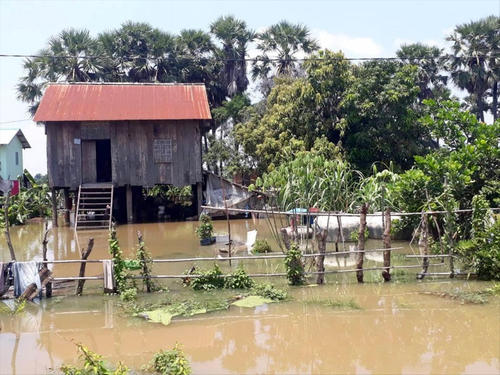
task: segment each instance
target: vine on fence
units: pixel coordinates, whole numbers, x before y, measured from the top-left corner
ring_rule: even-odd
[[[111,228],[109,239],[109,251],[112,257],[113,263],[113,267],[114,276],[116,284],[116,292],[120,294],[126,289],[126,282],[127,272],[125,267],[125,263],[122,252],[117,239],[115,225],[113,224]]]
[[[149,293],[155,289],[155,285],[151,279],[152,263],[152,259],[151,255],[147,250],[144,243],[142,234],[139,232],[137,232],[139,245],[137,251],[136,256],[140,263],[141,267],[141,273],[140,271],[142,277],[143,283],[146,287],[146,291]]]

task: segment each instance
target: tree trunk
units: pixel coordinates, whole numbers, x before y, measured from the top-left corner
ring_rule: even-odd
[[[290,249],[290,239],[287,232],[286,228],[281,228],[280,232],[281,232],[284,244],[287,251],[291,250]]]
[[[496,121],[498,117],[498,81],[495,81],[493,85],[492,93],[493,99],[492,104],[493,120]]]
[[[364,256],[365,240],[366,218],[368,206],[365,202],[362,206],[360,216],[360,223],[358,235],[358,249],[356,267],[357,271],[356,274],[358,283],[363,283],[363,270]]]
[[[47,247],[48,241],[47,237],[49,232],[48,225],[47,221],[45,224],[45,230],[42,242],[43,260],[45,261],[49,260],[47,258],[47,251],[48,251]],[[45,294],[47,298],[53,297],[52,296],[52,283],[48,282],[45,287]],[[44,267],[48,268],[48,264],[44,262]]]
[[[91,252],[93,248],[94,244],[94,239],[90,237],[87,248],[82,254],[82,255],[81,259],[86,261]],[[76,295],[82,295],[83,289],[85,282],[85,280],[78,280],[78,283],[76,291]],[[86,262],[81,262],[80,264],[80,268],[79,277],[85,277]]]
[[[385,223],[385,227],[383,237],[384,248],[389,249],[391,248],[391,212],[389,208],[387,208],[384,215],[383,219]],[[391,262],[391,250],[386,250],[388,251],[384,251],[383,256],[384,266],[385,268],[382,273],[385,283],[391,280],[390,270]]]
[[[325,272],[324,262],[326,250],[326,241],[328,233],[328,231],[326,230],[322,230],[321,232],[316,234],[316,238],[318,246],[318,252],[323,255],[319,255],[317,258],[317,272],[319,272],[317,276],[317,284],[323,284],[324,282],[324,270]]]
[[[423,214],[421,226],[421,233],[419,241],[419,246],[421,254],[424,255],[422,262],[422,272],[417,275],[417,279],[422,280],[425,276],[428,271],[429,263],[429,258],[426,256],[429,255],[428,240],[428,214]]]

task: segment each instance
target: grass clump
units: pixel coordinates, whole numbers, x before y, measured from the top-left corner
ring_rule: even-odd
[[[120,295],[120,299],[125,302],[128,302],[136,300],[137,296],[137,289],[135,288],[127,288],[129,289],[125,289]]]
[[[443,292],[439,292],[427,291],[421,292],[421,294],[441,297],[459,301],[463,304],[485,304],[489,302],[488,296],[500,295],[500,284],[495,284],[490,288],[477,291],[470,291],[456,290]]]
[[[314,299],[305,300],[304,303],[309,304],[319,305],[327,307],[331,307],[336,309],[349,310],[361,310],[361,306],[352,298],[348,299],[338,299],[326,298],[328,299],[312,298]]]
[[[168,375],[187,375],[191,374],[191,369],[188,361],[185,355],[178,344],[176,344],[175,347],[170,350],[161,350],[155,354],[149,364],[145,369],[146,371],[157,374]]]
[[[252,249],[253,253],[267,253],[272,251],[272,250],[268,242],[264,239],[265,240],[256,240],[256,241]]]
[[[287,295],[286,291],[277,288],[272,285],[273,284],[267,283],[262,283],[264,284],[259,284],[255,285],[252,291],[253,293],[262,297],[271,299],[274,301],[281,301],[286,299]]]

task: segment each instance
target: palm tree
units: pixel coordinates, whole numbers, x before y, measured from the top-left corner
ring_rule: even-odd
[[[298,71],[298,65],[294,60],[300,52],[307,54],[313,52],[319,48],[316,42],[310,35],[309,29],[305,26],[298,24],[292,24],[286,21],[282,21],[279,23],[271,26],[265,31],[257,36],[258,40],[257,48],[263,53],[258,58],[253,67],[253,74],[254,78],[258,77],[265,78],[274,69],[277,75],[295,75]]]
[[[452,42],[452,48],[453,54],[448,56],[449,68],[453,82],[460,88],[465,90],[470,94],[466,100],[469,104],[471,112],[475,113],[479,121],[484,121],[484,111],[490,109],[496,119],[498,112],[497,106],[498,100],[498,85],[500,65],[499,47],[500,39],[500,18],[496,16],[491,16],[480,20],[457,26],[454,31],[447,39]],[[492,105],[488,105],[488,96],[492,96]]]
[[[245,22],[232,16],[222,16],[210,25],[210,31],[222,44],[222,51],[221,55],[224,60],[224,81],[226,85],[228,93],[230,97],[243,93],[247,89],[249,82],[247,76],[247,66],[245,61],[248,43],[252,41],[255,35],[253,31],[248,30]]]
[[[84,82],[98,80],[101,68],[101,60],[97,55],[97,47],[96,43],[87,30],[68,29],[63,31],[55,37],[49,40],[48,47],[38,52],[37,57],[25,60],[24,65],[26,75],[21,78],[17,86],[18,98],[23,101],[29,103],[29,112],[33,115],[36,111],[39,101],[48,82],[66,81],[75,82]]]
[[[444,67],[443,50],[437,47],[429,46],[419,43],[402,45],[396,54],[404,64],[414,65],[418,67],[418,81],[420,89],[419,98],[420,102],[425,99],[440,97],[449,97],[449,91],[446,87],[448,77],[443,74]]]

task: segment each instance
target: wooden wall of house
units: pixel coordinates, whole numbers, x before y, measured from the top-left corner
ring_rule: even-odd
[[[47,156],[49,183],[51,187],[76,189],[82,181],[82,166],[86,169],[88,160],[82,160],[82,141],[88,140],[111,139],[112,179],[115,186],[131,185],[148,187],[157,184],[172,184],[178,186],[192,185],[202,181],[201,146],[201,138],[199,120],[177,120],[175,121],[135,121],[93,122],[46,123],[47,145]],[[172,149],[171,162],[155,162],[154,148],[155,140],[171,140]]]

